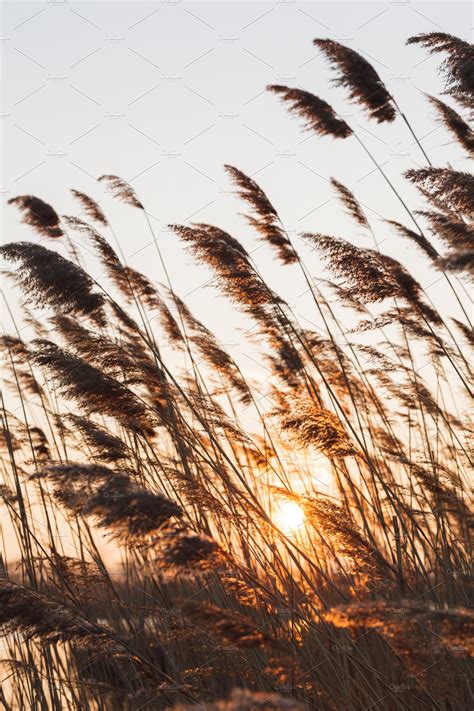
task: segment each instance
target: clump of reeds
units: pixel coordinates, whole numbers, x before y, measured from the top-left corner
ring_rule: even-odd
[[[272,250],[288,274],[298,271],[313,312],[303,323],[283,295],[271,289],[245,241],[210,223],[171,226],[200,268],[211,270],[213,287],[252,322],[241,348],[247,359],[230,351],[175,291],[143,204],[131,184],[116,176],[101,176],[99,184],[147,223],[167,285],[133,267],[109,242],[113,222],[94,198],[74,189],[81,216],[61,216],[38,197],[20,196],[12,200],[34,232],[33,241],[9,243],[0,248],[25,299],[11,316],[16,331],[0,339],[5,374],[0,443],[3,464],[0,485],[3,542],[15,541],[19,553],[0,557],[0,631],[8,677],[0,692],[4,709],[181,709],[294,711],[432,709],[463,711],[472,705],[472,690],[467,682],[472,648],[472,512],[469,475],[473,457],[466,394],[472,395],[472,329],[465,297],[473,251],[473,177],[467,172],[432,164],[384,81],[361,54],[333,40],[314,40],[337,73],[336,83],[376,121],[392,124],[400,114],[427,162],[403,176],[418,188],[423,204],[409,205],[349,124],[324,100],[298,87],[270,86],[311,131],[322,137],[354,138],[361,144],[411,220],[407,224],[389,217],[376,224],[357,192],[334,177],[329,183],[362,239],[372,237],[375,249],[314,231],[304,234],[301,254],[285,229],[270,193],[239,168],[226,166],[256,237]],[[472,95],[472,45],[441,32],[410,39],[433,53],[444,52],[447,93],[464,108]],[[458,311],[451,316],[444,302],[434,304],[405,256],[395,259],[383,250],[387,227],[424,261],[433,283],[442,278]],[[439,99],[430,97],[445,126],[464,150],[472,151],[472,131],[465,117]],[[86,240],[92,264],[87,272],[68,234],[73,231]],[[37,242],[39,235],[68,248],[69,259]],[[322,256],[330,278],[313,278],[315,254]],[[246,376],[249,358],[267,368],[264,378]]]
[[[391,646],[404,663],[412,675],[411,685],[422,682],[442,700],[450,699],[456,704],[462,705],[469,695],[461,677],[459,687],[454,689],[448,680],[455,672],[457,665],[464,666],[466,673],[471,666],[473,649],[474,631],[472,611],[465,609],[435,610],[423,606],[418,603],[392,604],[380,601],[363,604],[356,603],[343,608],[335,608],[326,615],[327,620],[339,628],[347,628],[357,638],[366,634],[368,630],[376,630]],[[444,674],[440,675],[436,669],[443,669]]]

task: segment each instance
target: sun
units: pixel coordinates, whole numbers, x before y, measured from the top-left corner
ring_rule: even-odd
[[[279,501],[276,513],[276,523],[283,533],[287,535],[294,535],[304,523],[305,519],[305,514],[299,505],[292,501]]]

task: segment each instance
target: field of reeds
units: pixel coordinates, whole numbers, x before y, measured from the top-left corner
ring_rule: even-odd
[[[282,270],[292,270],[308,293],[322,329],[307,328],[268,283],[243,243],[211,224],[171,225],[170,232],[212,278],[214,289],[249,322],[249,346],[268,370],[265,382],[255,382],[173,288],[173,264],[165,264],[145,207],[132,187],[118,176],[104,175],[99,179],[105,190],[126,205],[154,242],[156,263],[166,278],[163,284],[129,266],[100,204],[76,190],[78,216],[62,216],[38,197],[22,195],[9,200],[31,229],[31,240],[2,245],[13,331],[2,336],[5,395],[2,416],[2,556],[0,570],[1,706],[5,709],[154,709],[376,711],[422,710],[463,711],[473,708],[471,539],[474,520],[470,500],[472,370],[469,277],[473,267],[474,180],[471,174],[432,164],[407,117],[371,65],[356,52],[332,40],[314,40],[348,97],[377,122],[411,133],[420,162],[403,177],[418,189],[418,202],[411,204],[378,164],[359,135],[325,100],[295,87],[268,86],[304,128],[333,141],[356,139],[380,173],[380,188],[395,195],[407,219],[402,223],[387,217],[383,226],[422,257],[434,278],[443,280],[447,303],[456,305],[456,317],[434,304],[408,267],[378,249],[379,225],[344,183],[331,179],[339,207],[371,246],[356,247],[348,235],[303,234],[312,257],[302,259],[268,194],[238,167],[225,167],[250,224]],[[442,97],[427,97],[456,145],[472,155],[474,136],[467,122],[474,92],[473,46],[451,35],[431,33],[408,40],[437,57],[446,88]],[[326,279],[313,279],[311,259],[325,264]],[[315,462],[327,479],[315,477]]]

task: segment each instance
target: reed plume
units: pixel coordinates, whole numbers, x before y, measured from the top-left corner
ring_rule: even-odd
[[[289,103],[291,111],[304,120],[306,129],[313,131],[320,135],[328,135],[338,138],[346,138],[352,134],[352,130],[346,122],[337,116],[333,108],[325,101],[309,92],[302,90],[279,85],[268,85],[267,90],[273,93],[280,95],[285,102]]]
[[[392,97],[372,65],[356,51],[330,39],[316,39],[312,42],[326,55],[331,65],[338,69],[340,74],[334,81],[336,85],[349,89],[349,96],[355,102],[360,104],[370,116],[379,122],[391,122],[395,119],[396,113]]]
[[[126,269],[122,264],[116,252],[103,236],[93,227],[79,218],[70,216],[63,216],[64,222],[72,229],[87,236],[107,274],[113,283],[128,300],[132,299],[131,288]]]
[[[200,354],[219,375],[234,389],[239,392],[242,403],[247,404],[251,403],[251,394],[248,385],[237,368],[235,361],[231,357],[218,343],[214,336],[201,324],[200,332],[191,337],[191,341],[197,348]]]
[[[264,284],[255,271],[250,262],[248,253],[237,240],[224,231],[214,226],[202,225],[191,227],[172,225],[171,227],[188,246],[200,262],[211,267],[217,275],[219,284],[222,288],[236,303],[243,305],[246,310],[255,312],[256,307],[268,305],[278,301],[278,297]]]
[[[304,511],[311,525],[315,527],[321,537],[333,546],[338,555],[351,560],[350,574],[358,577],[361,585],[370,590],[389,590],[395,587],[395,570],[383,557],[374,545],[365,539],[363,534],[357,525],[343,508],[323,496],[315,497],[301,497],[278,488],[274,490],[284,498],[297,502]]]
[[[116,462],[126,459],[129,455],[129,451],[126,445],[121,438],[108,431],[91,420],[81,416],[70,413],[59,417],[59,426],[65,428],[67,423],[73,427],[75,432],[79,432],[83,440],[93,451],[95,456],[100,459],[110,462]]]
[[[54,238],[61,238],[64,234],[63,229],[61,228],[59,216],[51,206],[37,197],[28,195],[14,197],[8,200],[8,204],[12,204],[18,207],[23,214],[23,222],[33,228],[39,235]]]
[[[97,627],[60,604],[57,600],[49,599],[44,595],[11,582],[0,583],[0,625],[3,634],[20,630],[28,638],[39,638],[44,644],[55,644],[72,640],[92,645],[110,641],[106,634],[100,631]]]
[[[470,219],[474,214],[474,177],[469,173],[452,170],[448,168],[431,168],[411,169],[404,174],[410,181],[425,192],[428,196],[433,198],[436,202],[446,206],[450,210],[464,214]]]
[[[54,486],[54,497],[74,513],[84,516],[93,516],[97,521],[98,526],[110,529],[117,538],[131,544],[157,533],[168,525],[171,519],[181,518],[183,511],[173,502],[162,495],[153,493],[136,485],[125,471],[115,471],[105,466],[94,464],[75,464],[70,462],[64,465],[58,464],[50,464],[35,475],[35,479],[46,477]]]
[[[394,220],[387,220],[387,224],[391,225],[401,235],[409,239],[413,243],[435,263],[439,255],[437,251],[423,234],[415,232],[404,225]]]
[[[474,57],[473,45],[455,36],[440,32],[431,32],[417,35],[409,38],[407,44],[418,44],[428,50],[430,54],[443,53],[448,54],[441,67],[446,80],[447,93],[466,103],[471,102],[474,94],[474,81],[473,77]]]
[[[279,257],[283,264],[291,264],[297,261],[298,257],[290,241],[282,228],[277,212],[260,186],[251,178],[233,166],[228,165],[224,167],[238,188],[237,194],[251,207],[255,214],[247,216],[248,223],[256,229],[262,240],[267,242],[276,249]]]
[[[437,110],[445,127],[454,135],[460,145],[471,155],[474,151],[474,132],[459,114],[452,108],[436,97],[432,96],[428,96],[429,101]]]
[[[72,188],[71,192],[81,205],[87,217],[97,222],[103,226],[107,226],[108,224],[107,218],[100,207],[97,202],[84,193]]]
[[[53,251],[40,245],[27,242],[18,242],[4,245],[0,248],[0,255],[8,261],[15,262],[17,266],[16,275],[24,292],[32,302],[38,305],[47,305],[56,309],[60,309],[65,313],[88,316],[97,323],[102,325],[106,322],[103,311],[104,297],[94,289],[94,283],[92,279],[82,268]]]
[[[333,273],[344,280],[344,286],[356,294],[357,298],[364,303],[370,303],[380,301],[390,296],[399,296],[399,290],[396,283],[382,263],[377,253],[369,249],[357,247],[340,238],[321,235],[305,234],[304,238],[314,245],[324,254]]]
[[[192,622],[201,626],[214,635],[224,643],[241,649],[256,648],[268,645],[275,645],[276,641],[259,625],[254,623],[248,616],[234,610],[226,610],[208,602],[188,601],[183,606],[183,612]]]
[[[334,178],[330,178],[331,185],[335,190],[350,216],[352,216],[356,223],[365,228],[369,228],[369,224],[366,216],[359,202],[348,188]]]
[[[317,407],[312,401],[305,399],[289,403],[287,409],[274,413],[279,415],[280,425],[283,431],[288,431],[295,439],[296,443],[303,447],[313,445],[329,457],[341,457],[355,454],[356,451],[350,441],[340,421],[335,414],[326,409]]]
[[[86,361],[62,349],[52,342],[37,340],[35,342],[36,349],[31,359],[52,376],[63,396],[74,400],[81,406],[86,414],[100,413],[108,415],[133,431],[150,434],[154,433],[152,427],[153,419],[146,406],[131,390]]]
[[[452,217],[432,210],[419,210],[418,214],[426,219],[433,233],[445,244],[454,250],[471,250],[474,246],[474,232],[470,225],[461,220]]]
[[[157,685],[157,679],[162,679],[163,673],[160,668],[150,674],[150,664],[132,652],[127,642],[111,629],[90,620],[75,608],[64,605],[56,599],[39,592],[14,583],[2,582],[0,586],[0,626],[3,633],[21,633],[28,644],[30,640],[38,640],[44,649],[50,650],[64,644],[71,644],[70,659],[82,652],[83,665],[78,668],[79,675],[84,667],[85,658],[91,663],[110,665],[118,676],[128,678],[128,684],[137,683],[142,689],[150,684],[150,677]],[[74,669],[70,668],[68,672],[70,676],[69,684],[74,678]],[[51,655],[45,651],[46,659]]]
[[[473,620],[472,611],[464,608],[445,610],[433,610],[420,604],[411,604],[407,602],[400,604],[392,604],[382,601],[363,603],[357,603],[332,609],[326,615],[326,619],[336,626],[357,630],[375,629],[388,639],[413,673],[424,675],[436,659],[442,659],[446,665],[450,655],[460,655],[468,658],[473,649]]]
[[[423,299],[421,286],[398,261],[390,257],[366,248],[360,248],[340,238],[306,233],[303,237],[318,248],[324,255],[331,271],[338,277],[342,279],[344,287],[350,289],[352,294],[364,304],[382,301],[389,297],[401,298],[414,307],[428,319],[436,323],[440,323],[440,317]]]
[[[143,210],[144,208],[132,187],[128,182],[118,176],[108,175],[103,175],[97,179],[104,183],[113,196],[117,198],[122,202],[130,206],[138,208]]]
[[[219,544],[209,536],[196,534],[185,528],[174,528],[164,534],[162,540],[162,549],[158,559],[166,569],[194,574],[227,567],[229,560]]]

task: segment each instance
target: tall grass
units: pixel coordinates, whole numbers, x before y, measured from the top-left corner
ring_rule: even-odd
[[[85,219],[60,215],[36,196],[20,196],[11,200],[32,230],[32,241],[6,244],[0,250],[24,299],[12,317],[18,331],[2,336],[6,394],[2,417],[3,478],[0,489],[6,523],[4,547],[11,550],[0,565],[0,623],[3,654],[0,704],[7,709],[225,709],[458,710],[472,708],[472,628],[471,539],[474,520],[470,502],[469,398],[472,394],[471,339],[466,287],[473,264],[473,177],[448,167],[433,167],[415,135],[425,165],[405,175],[421,192],[419,205],[410,206],[370,153],[385,182],[406,210],[409,226],[387,219],[399,237],[413,244],[459,304],[461,317],[454,319],[440,313],[407,267],[376,248],[362,248],[341,237],[311,232],[302,236],[327,267],[328,280],[315,280],[263,189],[240,169],[227,165],[227,172],[246,209],[248,222],[285,269],[294,265],[324,327],[314,331],[299,323],[288,303],[269,286],[243,243],[209,223],[170,226],[196,261],[212,273],[217,288],[250,322],[269,375],[265,383],[254,383],[175,290],[153,234],[168,283],[160,286],[134,269],[113,249],[114,231],[101,207],[85,194],[73,190]],[[356,52],[330,40],[315,40],[337,73],[337,83],[379,123],[403,119],[402,129],[413,133],[410,123],[374,69]],[[432,32],[409,40],[445,56],[446,94],[463,107],[472,106],[472,46],[454,37]],[[368,151],[352,127],[323,100],[297,88],[270,86],[314,132],[346,141],[353,137]],[[342,208],[377,245],[376,227],[353,191],[334,178],[331,182]],[[429,98],[460,147],[472,153],[473,135],[464,117],[439,98]],[[144,206],[130,185],[114,175],[99,178],[120,201],[139,212],[153,233]],[[103,283],[84,270],[78,236],[106,275]],[[315,457],[332,478],[324,493],[314,477]],[[341,322],[342,310],[358,324],[349,330]],[[70,252],[67,259],[54,248],[59,242]]]

